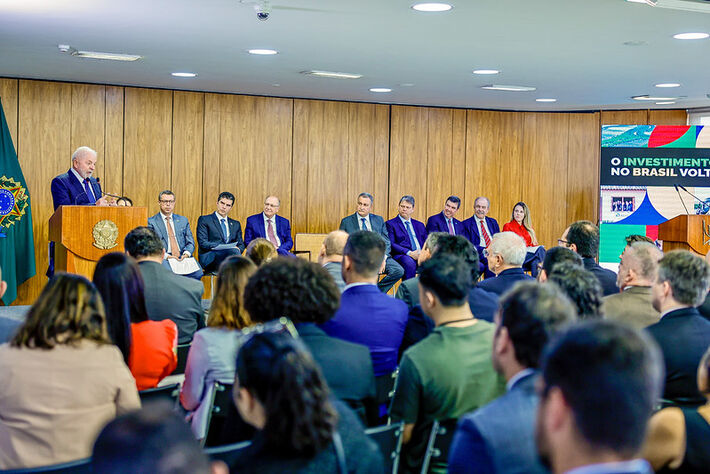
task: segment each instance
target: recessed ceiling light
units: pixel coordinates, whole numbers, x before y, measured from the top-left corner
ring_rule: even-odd
[[[311,70],[309,71],[302,71],[301,73],[306,75],[310,75],[320,77],[334,78],[343,79],[358,79],[362,77],[362,74],[353,73],[337,72],[326,71],[316,70]]]
[[[280,87],[280,83],[273,83],[272,86],[275,87]]]
[[[696,33],[690,32],[688,33],[681,33],[673,35],[673,38],[681,40],[688,40],[705,39],[709,37],[710,37],[710,34],[706,33],[694,32]]]
[[[630,97],[634,100],[643,101],[673,101],[677,99],[677,97],[658,97],[646,95],[642,95],[638,96],[636,96]]]
[[[72,49],[68,51],[72,56],[81,58],[96,59],[106,60],[121,61],[134,61],[138,60],[143,57],[139,55],[136,55],[117,53],[97,52],[93,51],[79,51]]]
[[[482,75],[493,75],[498,74],[501,72],[499,70],[491,69],[479,69],[473,71],[473,74]]]
[[[248,53],[254,55],[274,55],[278,54],[278,51],[271,49],[252,49],[248,50]]]
[[[663,101],[661,102],[656,102],[656,105],[668,105],[675,104],[675,102],[673,101]]]
[[[417,11],[424,12],[442,12],[451,10],[453,8],[451,4],[445,3],[415,3],[411,8]]]
[[[481,87],[484,89],[490,90],[509,91],[518,92],[535,91],[537,88],[528,86],[506,85],[498,85],[494,84],[492,85],[486,85]]]
[[[375,87],[369,89],[370,92],[379,93],[387,93],[392,91],[392,89],[390,88],[379,87]]]
[[[551,98],[537,98],[536,101],[537,102],[551,103],[557,101],[557,99]]]
[[[628,2],[632,3],[636,3],[651,4],[646,0],[625,0]]]
[[[655,87],[662,88],[671,88],[680,87],[680,84],[678,83],[658,83],[660,84],[656,84]]]
[[[175,77],[179,77],[190,78],[195,77],[198,75],[196,73],[188,72],[175,72],[170,74]]]

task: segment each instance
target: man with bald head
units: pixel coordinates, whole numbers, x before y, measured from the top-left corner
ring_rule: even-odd
[[[657,278],[658,262],[664,254],[652,243],[638,241],[632,243],[626,247],[621,256],[621,261],[617,277],[617,286],[623,291],[604,297],[602,312],[607,319],[620,321],[639,329],[644,328],[659,321],[660,314],[652,305],[651,287]]]
[[[489,278],[478,284],[478,287],[490,292],[495,293],[500,296],[515,285],[518,281],[525,280],[533,280],[533,278],[525,273],[522,268],[526,254],[526,244],[523,238],[512,232],[501,232],[494,235],[485,251],[490,271],[496,275],[495,278]]]
[[[488,216],[490,208],[490,201],[487,197],[479,196],[474,200],[474,215],[463,221],[464,233],[463,235],[472,242],[479,254],[479,260],[484,266],[484,274],[485,278],[493,277],[494,273],[489,268],[488,261],[483,253],[484,249],[490,245],[492,237],[501,231],[497,220]]]
[[[75,150],[72,156],[72,164],[69,171],[54,178],[51,183],[51,191],[55,210],[62,205],[94,205],[105,206],[110,204],[103,196],[100,184],[97,179],[93,177],[97,160],[97,152],[86,146],[81,146]]]
[[[344,289],[346,284],[342,276],[342,270],[343,252],[349,235],[346,231],[337,230],[329,233],[324,240],[319,253],[318,260],[319,264],[325,268],[332,276],[341,293]]]
[[[244,242],[247,247],[252,240],[259,238],[264,238],[270,241],[277,249],[278,255],[293,256],[290,251],[293,246],[293,242],[291,234],[291,228],[289,220],[278,215],[277,214],[280,208],[280,199],[274,195],[266,196],[264,203],[264,209],[262,213],[253,215],[247,218],[244,236]]]

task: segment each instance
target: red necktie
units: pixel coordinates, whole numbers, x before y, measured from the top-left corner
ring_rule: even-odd
[[[449,219],[447,220],[449,232],[451,235],[455,235],[455,232],[452,223],[453,222]]]
[[[271,219],[268,219],[268,226],[267,231],[268,239],[274,246],[278,246],[277,244],[277,240],[275,234],[273,226],[272,221]]]
[[[489,236],[486,230],[483,219],[482,221],[480,219],[481,233],[484,239],[487,248],[489,246],[491,241]]]

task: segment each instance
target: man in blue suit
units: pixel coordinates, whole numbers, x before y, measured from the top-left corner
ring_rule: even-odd
[[[393,259],[390,254],[391,248],[387,227],[383,218],[379,215],[371,214],[371,211],[374,199],[371,194],[363,192],[358,195],[357,200],[357,212],[342,219],[339,228],[349,234],[362,230],[366,230],[378,233],[385,243],[385,259],[379,272],[387,275],[377,285],[380,290],[385,293],[403,276],[404,272],[402,266]]]
[[[54,178],[51,183],[51,190],[55,211],[61,205],[97,205],[102,206],[109,205],[108,201],[103,197],[101,187],[97,179],[92,176],[97,162],[97,153],[89,147],[81,146],[72,155],[72,166],[69,171]]]
[[[277,249],[278,255],[293,256],[290,251],[293,246],[293,242],[291,234],[291,229],[289,220],[277,215],[280,205],[280,201],[278,197],[274,196],[268,196],[264,202],[264,209],[262,213],[256,214],[248,217],[246,221],[244,240],[246,247],[253,240],[257,238],[264,238],[270,241]]]
[[[216,212],[198,218],[197,233],[197,238],[199,249],[199,261],[205,272],[216,272],[223,260],[232,255],[239,255],[244,251],[245,247],[242,237],[241,225],[239,221],[226,217],[234,204],[235,198],[233,194],[228,192],[222,192],[218,197]],[[234,244],[234,247],[225,249],[213,250],[221,244]]]
[[[491,242],[486,252],[490,269],[496,276],[493,278],[486,279],[478,284],[479,288],[501,295],[513,287],[518,281],[525,280],[534,280],[534,278],[524,272],[522,267],[526,254],[526,245],[523,238],[512,232],[501,232],[492,237]]]
[[[429,217],[426,224],[426,229],[428,233],[437,232],[445,232],[454,235],[463,235],[465,227],[462,222],[454,218],[455,214],[459,211],[461,201],[459,197],[452,195],[447,198],[443,211],[440,213]]]
[[[385,252],[385,242],[377,234],[367,231],[356,231],[349,236],[344,251],[342,271],[346,286],[341,296],[340,307],[334,317],[320,326],[328,335],[367,346],[372,358],[375,377],[391,374],[397,366],[397,357],[407,320],[407,307],[405,303],[381,293],[376,286],[378,275]]]
[[[493,367],[507,380],[507,393],[494,401],[461,419],[451,446],[448,469],[450,473],[526,472],[531,474],[548,472],[540,463],[535,446],[534,429],[538,397],[535,391],[535,383],[540,358],[549,338],[563,326],[576,320],[575,309],[558,288],[533,282],[528,282],[517,287],[501,300],[501,311],[495,315],[496,330],[494,337],[492,356]]]
[[[398,216],[385,222],[386,223],[388,234],[391,245],[391,252],[395,261],[401,265],[404,270],[404,275],[403,279],[406,280],[414,277],[416,273],[417,263],[419,256],[427,237],[427,232],[423,223],[411,218],[414,209],[415,201],[413,196],[405,195],[400,199],[398,212]]]
[[[487,216],[490,209],[490,202],[488,197],[476,197],[474,204],[474,215],[463,221],[465,235],[475,246],[479,254],[479,258],[484,267],[484,277],[488,278],[494,275],[489,269],[487,260],[483,254],[483,250],[490,245],[491,238],[497,233],[501,231],[498,222],[494,219]]]
[[[157,233],[161,240],[166,251],[165,257],[163,261],[163,265],[172,270],[168,261],[170,259],[176,259],[180,261],[186,258],[192,257],[195,247],[194,239],[190,227],[189,222],[187,218],[173,213],[176,199],[174,193],[169,190],[164,190],[159,195],[160,212],[152,216],[148,220],[148,225]],[[193,278],[200,280],[203,275],[202,268],[189,274],[184,275]]]

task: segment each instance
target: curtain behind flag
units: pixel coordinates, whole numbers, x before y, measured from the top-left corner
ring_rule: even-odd
[[[7,306],[17,298],[17,287],[36,273],[35,265],[34,244],[30,200],[26,184],[10,134],[0,99],[0,268],[2,272],[2,279],[9,285],[2,299]]]

